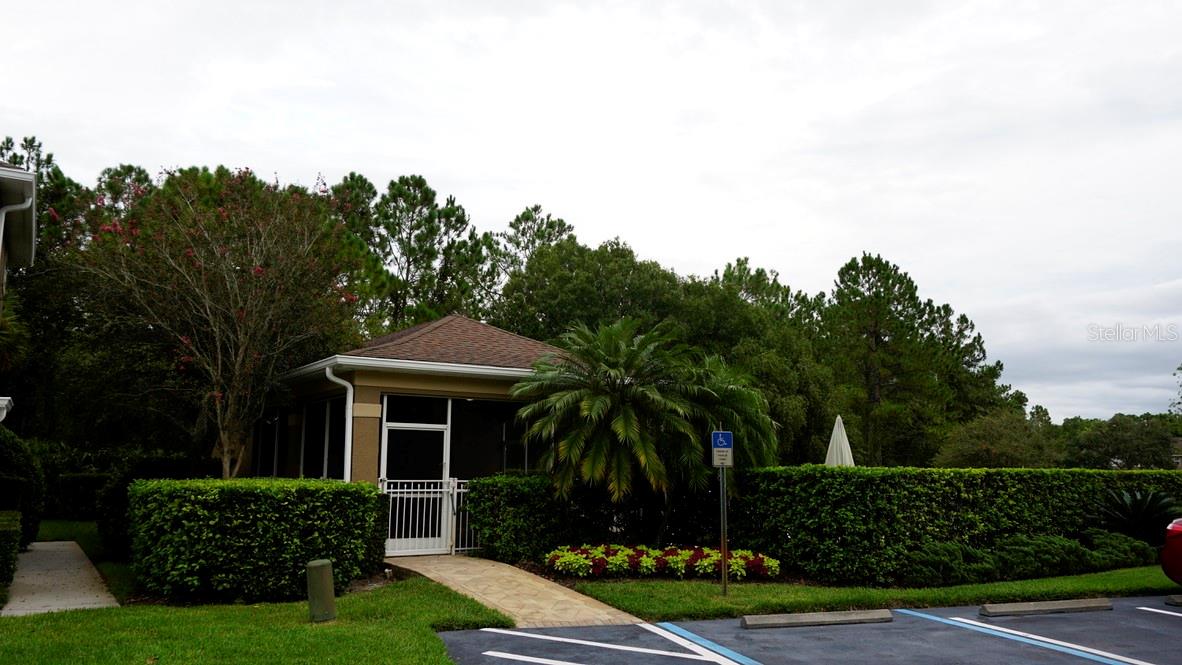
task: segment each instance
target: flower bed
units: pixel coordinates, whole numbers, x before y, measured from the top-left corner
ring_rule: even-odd
[[[682,578],[701,577],[712,578],[720,575],[722,557],[718,550],[700,547],[686,548],[671,547],[662,549],[643,546],[599,545],[585,545],[559,548],[547,554],[544,560],[547,569],[562,575],[582,578],[621,577],[667,577]],[[772,578],[779,574],[780,562],[776,559],[747,550],[728,551],[728,564],[729,578],[735,580]]]

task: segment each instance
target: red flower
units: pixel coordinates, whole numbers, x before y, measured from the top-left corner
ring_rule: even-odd
[[[264,271],[263,266],[255,265],[252,270],[252,271],[255,276],[259,276],[263,275]]]

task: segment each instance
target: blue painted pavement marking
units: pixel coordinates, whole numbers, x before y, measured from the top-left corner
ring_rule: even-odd
[[[933,615],[905,609],[896,609],[895,612],[982,633],[1031,645],[1075,656],[1108,665],[1126,665],[1129,660],[1117,660],[1056,644],[1049,643],[984,627],[979,625],[972,625]]]
[[[656,625],[728,658],[742,665],[763,665],[761,663],[680,627],[672,623],[663,622]]]

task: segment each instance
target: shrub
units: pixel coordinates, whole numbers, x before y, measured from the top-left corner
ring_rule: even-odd
[[[79,520],[95,520],[98,514],[98,494],[111,481],[112,473],[86,472],[78,473],[62,473],[58,478],[54,492],[57,506],[54,516],[62,519]]]
[[[1122,491],[1109,490],[1105,494],[1095,520],[1106,529],[1138,539],[1156,547],[1164,544],[1166,528],[1180,513],[1178,504],[1170,495],[1159,491],[1126,490]]]
[[[633,547],[617,545],[583,545],[555,549],[545,556],[544,561],[547,568],[559,574],[575,577],[641,577],[660,576],[680,578],[698,577],[717,578],[721,575],[722,556],[720,551],[704,547],[681,548],[652,548],[641,545]],[[781,564],[775,559],[746,550],[728,551],[728,574],[730,579],[739,580],[750,578],[768,579],[779,574]]]
[[[23,480],[18,505],[21,516],[21,532],[20,547],[24,549],[35,540],[39,528],[44,501],[45,489],[44,477],[40,466],[25,442],[5,427],[0,426],[0,468],[7,474]]]
[[[1091,570],[1088,550],[1079,542],[1059,536],[1041,535],[1034,536],[1024,535],[1014,535],[1001,540],[994,549],[994,557],[998,570],[1002,572],[1005,579],[1023,579],[1050,576],[1079,574]]]
[[[918,587],[940,586],[997,580],[998,576],[997,566],[994,559],[990,554],[979,549],[953,542],[931,542],[909,555],[898,580],[903,586]]]
[[[954,542],[930,543],[909,555],[898,581],[902,585],[916,587],[940,586],[1074,574],[1151,564],[1155,559],[1155,550],[1141,541],[1119,534],[1089,529],[1081,542],[1056,536],[1034,536],[1016,535],[1001,540],[994,548],[982,550]]]
[[[173,455],[153,455],[133,458],[112,474],[97,496],[98,530],[107,555],[114,560],[128,560],[131,552],[131,539],[128,526],[128,488],[135,480],[150,479],[187,479],[211,476],[219,472],[214,463],[210,462],[199,463],[187,458]]]
[[[305,589],[306,563],[316,559],[330,559],[333,564],[334,584],[338,591],[376,566],[372,539],[378,531],[374,523],[378,519],[380,498],[378,489],[368,484],[318,480],[274,479],[244,479],[240,480],[160,480],[136,481],[129,490],[134,569],[138,580],[147,591],[172,599],[275,600],[301,597]]]
[[[469,480],[468,509],[472,527],[476,534],[484,557],[506,562],[537,561],[542,555],[562,542],[569,542],[576,539],[568,537],[574,523],[573,508],[570,503],[556,498],[548,477],[537,475],[498,475]]]
[[[0,585],[11,584],[16,566],[21,539],[21,515],[14,511],[0,511]]]
[[[74,496],[75,485],[63,481],[63,476],[77,474],[108,473],[119,465],[126,454],[122,451],[107,449],[97,449],[87,446],[75,446],[66,442],[46,439],[26,438],[26,444],[41,466],[45,478],[46,490],[43,518],[74,519],[95,519],[95,495]],[[95,481],[94,493],[101,489],[103,482]],[[86,491],[88,479],[83,479],[81,491]]]
[[[991,469],[835,468],[812,465],[751,470],[741,475],[743,494],[733,503],[733,540],[737,546],[765,552],[811,579],[821,582],[891,584],[903,575],[911,554],[933,543],[950,542],[982,549],[992,548],[1007,537],[1017,535],[1077,536],[1096,525],[1093,518],[1108,489],[1159,491],[1182,496],[1182,471],[1107,471],[1076,469]]]
[[[1090,557],[1092,570],[1107,570],[1117,568],[1154,564],[1158,559],[1157,550],[1141,540],[1121,534],[1097,529],[1090,529],[1085,532],[1084,540],[1091,548]]]

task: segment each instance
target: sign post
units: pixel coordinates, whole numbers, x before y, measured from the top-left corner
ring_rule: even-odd
[[[729,567],[727,528],[727,506],[728,502],[726,476],[726,469],[733,467],[733,433],[729,431],[713,431],[711,437],[713,466],[719,469],[720,496],[721,572],[722,594],[727,595]]]

